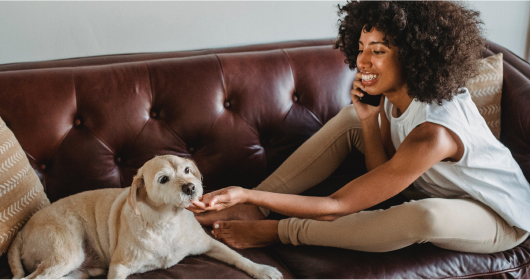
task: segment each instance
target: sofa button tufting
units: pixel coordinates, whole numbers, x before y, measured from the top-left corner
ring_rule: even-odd
[[[117,163],[121,163],[122,160],[121,157],[116,157],[116,161]]]
[[[46,165],[45,164],[41,164],[40,167],[41,170],[45,170],[46,169]]]
[[[225,101],[224,103],[224,107],[227,108],[229,108],[231,104],[230,103],[229,101]]]
[[[294,102],[298,102],[299,98],[298,95],[294,94],[296,95],[293,95],[293,100]]]
[[[192,147],[191,147],[188,149],[189,153],[192,153],[196,150]]]
[[[157,112],[153,111],[152,110],[150,114],[151,118],[156,118],[158,116]]]
[[[74,125],[76,126],[80,126],[82,122],[79,118],[78,118],[74,120]]]

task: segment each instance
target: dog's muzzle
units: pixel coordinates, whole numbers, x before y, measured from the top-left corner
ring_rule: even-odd
[[[185,194],[190,196],[194,194],[195,194],[195,185],[192,183],[188,183],[182,186],[182,190]]]

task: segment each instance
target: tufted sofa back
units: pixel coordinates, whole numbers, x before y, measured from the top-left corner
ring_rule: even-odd
[[[156,155],[173,154],[194,159],[203,175],[205,187],[211,190],[229,185],[256,186],[304,141],[348,103],[353,74],[344,63],[341,53],[329,44],[322,46],[297,47],[229,53],[193,55],[187,57],[87,66],[0,71],[0,115],[14,132],[44,184],[46,192],[51,201],[85,190],[129,186],[136,171],[143,163]]]
[[[140,166],[155,155],[173,154],[193,159],[203,174],[207,191],[231,185],[254,187],[276,168],[300,145],[350,101],[349,93],[354,75],[344,62],[344,58],[338,50],[332,48],[331,40],[317,40],[202,51],[153,54],[123,55],[7,65],[0,66],[0,116],[14,132],[42,181],[51,201],[82,191],[103,188],[127,187]],[[530,66],[499,46],[492,44],[492,50],[505,52],[501,139],[511,150],[529,179],[530,175]],[[491,50],[486,50],[485,55],[493,54]]]

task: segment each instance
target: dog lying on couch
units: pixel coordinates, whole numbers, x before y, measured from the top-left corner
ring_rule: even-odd
[[[33,272],[26,278],[59,278],[65,276],[75,278],[87,278],[105,274],[108,267],[108,278],[126,278],[129,274],[145,272],[154,269],[171,267],[189,255],[205,254],[235,266],[256,278],[281,278],[282,274],[274,267],[257,264],[247,259],[208,235],[202,228],[192,214],[184,208],[190,206],[192,200],[197,200],[203,192],[200,172],[193,161],[175,156],[168,155],[155,157],[144,164],[135,177],[130,188],[122,189],[104,189],[83,192],[60,200],[36,213],[16,236],[8,252],[8,259],[14,278],[23,278],[25,273],[22,265]]]

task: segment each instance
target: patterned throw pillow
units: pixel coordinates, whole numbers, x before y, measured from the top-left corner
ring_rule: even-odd
[[[503,53],[497,54],[480,60],[479,74],[475,78],[468,80],[466,85],[470,93],[472,99],[475,103],[480,113],[483,117],[494,136],[498,139],[500,138],[501,120],[501,98],[503,82]]]
[[[12,132],[6,125],[4,121],[0,118],[0,255],[6,252],[11,242],[16,234],[33,214],[37,211],[50,203],[43,189],[43,187],[37,175],[31,166],[23,150]]]

